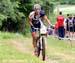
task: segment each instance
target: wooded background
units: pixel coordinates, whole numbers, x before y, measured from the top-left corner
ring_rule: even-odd
[[[33,5],[37,3],[41,5],[44,9],[46,13],[48,16],[48,17],[52,14],[54,9],[57,5],[61,5],[65,4],[69,5],[68,4],[74,5],[75,4],[75,0],[0,0],[0,29],[1,31],[16,32],[23,33],[25,35],[28,31],[29,33],[29,29],[28,18],[29,14],[33,9]]]

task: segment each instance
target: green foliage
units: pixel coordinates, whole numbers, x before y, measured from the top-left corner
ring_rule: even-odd
[[[0,0],[0,27],[3,26],[2,23],[2,21],[6,21],[8,22],[8,18],[13,19],[11,20],[17,23],[15,27],[16,28],[17,28],[19,32],[20,30],[20,32],[25,34],[25,33],[29,31],[28,18],[29,14],[33,9],[33,5],[37,3],[41,4],[44,8],[45,9],[47,14],[48,14],[53,11],[53,3],[51,3],[48,1],[50,0],[46,1],[45,5],[43,5],[45,1],[41,0]],[[5,19],[6,20],[4,20],[4,19]],[[10,20],[10,22],[11,22],[11,21]],[[7,23],[7,25],[8,25],[8,24]]]
[[[7,16],[0,14],[0,28],[2,25],[2,20],[6,19],[7,17]]]
[[[17,15],[18,16],[18,18],[20,13],[17,9],[18,7],[19,9],[19,2],[18,1],[12,2],[10,1],[12,0],[2,0],[0,3],[0,7],[1,11],[0,9],[0,14],[2,14],[8,17],[10,17],[16,20]],[[23,14],[22,14],[19,16],[23,16]]]
[[[32,9],[33,4],[32,4],[31,0],[20,0],[20,6],[19,10],[24,13],[27,18]]]
[[[55,3],[56,1],[59,2],[61,4],[69,4],[74,5],[75,4],[75,0],[56,0]]]
[[[52,12],[53,14],[54,7],[54,3],[49,1],[50,0],[47,0],[45,6],[44,7],[49,17]]]
[[[6,21],[7,21],[7,23],[6,25],[8,25],[10,28],[9,24],[9,21],[10,21],[11,24],[11,21],[12,20],[13,22],[16,23],[21,22],[20,21],[23,19],[21,18],[25,16],[24,13],[19,11],[20,6],[18,5],[20,5],[20,1],[18,0],[1,0],[0,3],[0,28],[4,26],[3,25],[4,23],[1,22]],[[15,26],[15,27],[17,30],[20,26],[17,27],[17,24]],[[9,18],[11,19],[11,20],[10,20],[8,21],[8,17]],[[13,24],[12,26],[14,26]],[[19,23],[19,24],[20,24],[21,23]],[[8,26],[5,26],[6,27]],[[9,28],[7,28],[7,29],[8,29]]]
[[[29,31],[29,29],[28,18],[29,14],[33,9],[33,5],[35,4],[39,4],[44,8],[46,13],[48,16],[48,17],[51,16],[51,15],[53,12],[55,5],[61,4],[65,2],[69,4],[71,4],[75,2],[74,0],[65,0],[67,1],[63,0],[0,0],[0,28],[2,28],[4,26],[3,23],[4,25],[3,21],[7,21],[7,25],[9,25],[8,22],[9,24],[9,20],[11,24],[11,20],[15,23],[16,23],[15,27],[18,32],[20,32],[24,34],[27,34],[25,33]],[[7,19],[9,18],[12,20]],[[13,30],[14,32],[15,30],[15,29]]]

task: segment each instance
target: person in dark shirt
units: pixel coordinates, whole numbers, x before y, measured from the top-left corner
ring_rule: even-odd
[[[75,36],[75,14],[73,18],[73,22],[74,34],[74,38]]]
[[[66,21],[66,27],[70,38],[71,36],[72,38],[74,30],[73,25],[73,18],[71,14],[70,14],[67,20]]]

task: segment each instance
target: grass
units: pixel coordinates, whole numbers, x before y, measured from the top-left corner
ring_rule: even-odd
[[[31,45],[33,44],[29,41],[31,41],[31,38],[27,38],[22,35],[18,35],[18,37],[16,34],[12,33],[4,32],[0,32],[1,37],[0,40],[0,63],[36,63],[34,62],[39,63],[45,63],[41,61],[42,60],[30,54],[24,53],[23,52],[18,50],[14,47],[12,45],[11,40],[12,40],[16,41],[14,40],[19,39],[23,41],[25,41],[20,43],[24,45],[25,44],[30,51],[30,48],[32,52],[33,50],[31,49],[33,49]],[[59,63],[75,63],[75,60],[74,62],[75,58],[75,44],[73,44],[72,48],[69,41],[68,42],[66,41],[55,39],[57,38],[48,37],[47,40],[47,45],[45,46],[47,46],[46,50],[46,54],[47,58],[46,61],[55,61]],[[9,38],[4,38],[4,36],[7,36]],[[19,43],[18,41],[17,44]],[[45,62],[48,63],[50,62]],[[11,36],[12,34],[12,38]]]
[[[18,33],[15,33],[3,32],[0,31],[0,38],[6,39],[17,38],[23,38],[24,36]]]
[[[36,57],[32,55],[30,55],[26,53],[22,53],[22,52],[17,50],[17,49],[12,46],[11,39],[13,40],[17,39],[21,39],[21,40],[26,37],[22,36],[24,35],[14,33],[2,32],[0,32],[0,63],[36,63],[34,62],[38,63],[42,63],[42,61]]]
[[[58,61],[59,63],[75,63],[74,59],[75,60],[75,44],[74,43],[72,48],[69,41],[68,42],[67,41],[60,40],[52,38],[51,37],[47,39],[47,43],[49,44],[47,45],[47,54],[50,59]],[[50,38],[51,38],[51,39]]]
[[[73,14],[74,15],[75,14],[75,10],[64,10],[63,12],[64,16],[66,14]]]

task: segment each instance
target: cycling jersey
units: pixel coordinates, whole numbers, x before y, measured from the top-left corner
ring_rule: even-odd
[[[42,10],[41,9],[40,14],[38,17],[35,12],[36,11],[32,11],[29,16],[29,18],[33,19],[32,20],[32,23],[35,28],[40,28],[41,26],[40,27],[41,23],[40,21],[42,20],[40,18],[44,16],[45,16],[45,12],[46,11]],[[36,30],[35,29],[31,27],[31,32],[35,32]]]

